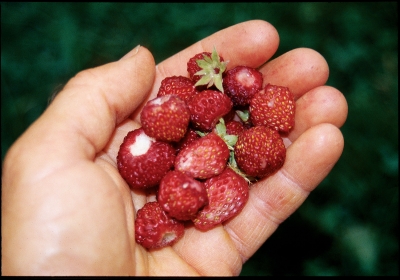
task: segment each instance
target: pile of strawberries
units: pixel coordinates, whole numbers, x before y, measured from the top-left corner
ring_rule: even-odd
[[[163,80],[156,97],[145,104],[140,116],[142,126],[126,135],[118,153],[117,162],[119,172],[132,189],[157,188],[156,201],[147,202],[137,213],[135,221],[135,241],[148,249],[159,248],[172,245],[183,236],[185,224],[191,223],[199,230],[209,230],[237,215],[243,208],[248,200],[251,183],[272,174],[282,167],[286,156],[286,149],[281,137],[294,127],[295,102],[292,94],[287,87],[268,84],[263,88],[263,74],[256,69],[245,66],[239,66],[226,71],[227,64],[214,48],[213,53],[205,52],[197,54],[188,61],[187,66],[189,77],[181,76],[168,77]]]

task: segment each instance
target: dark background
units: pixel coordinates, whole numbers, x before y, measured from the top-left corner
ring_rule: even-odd
[[[79,4],[61,3],[1,3],[1,143],[2,159],[12,143],[46,108],[49,97],[55,89],[81,70],[117,60],[138,43],[151,49],[157,63],[206,36],[231,25],[251,19],[263,19],[273,24],[280,34],[281,43],[276,56],[297,47],[310,47],[321,53],[330,65],[330,77],[327,84],[336,87],[345,94],[349,107],[348,119],[342,130],[345,140],[344,153],[330,174],[310,196],[308,200],[286,221],[244,266],[241,275],[398,275],[398,101],[398,8],[396,2],[353,3],[194,3],[188,4],[162,3],[85,3]]]

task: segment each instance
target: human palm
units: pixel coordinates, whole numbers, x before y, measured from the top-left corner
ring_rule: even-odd
[[[133,50],[119,61],[81,72],[70,80],[43,114],[12,146],[3,164],[2,191],[2,272],[7,275],[238,275],[244,262],[250,258],[283,221],[301,205],[308,195],[327,175],[341,155],[344,142],[340,129],[347,117],[347,104],[341,92],[325,84],[329,74],[328,66],[321,55],[310,49],[296,49],[266,63],[278,49],[279,37],[274,27],[263,21],[255,20],[236,25],[211,35],[155,66],[152,54],[144,47]],[[152,191],[130,189],[120,176],[116,167],[116,155],[124,136],[139,125],[139,111],[145,102],[155,97],[162,78],[174,75],[186,75],[186,61],[195,54],[214,48],[228,61],[228,70],[240,64],[258,68],[264,75],[264,82],[289,87],[296,97],[296,125],[285,140],[287,155],[284,166],[275,174],[252,185],[248,203],[239,215],[220,226],[205,232],[189,227],[180,241],[171,247],[148,251],[134,242],[134,219],[136,211],[147,201],[155,199]]]

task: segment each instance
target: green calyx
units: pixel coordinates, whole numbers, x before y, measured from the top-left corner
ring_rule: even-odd
[[[225,122],[223,118],[220,118],[215,128],[217,135],[221,137],[225,142],[229,149],[230,153],[230,155],[228,163],[229,167],[245,179],[248,184],[250,185],[256,181],[257,181],[256,178],[249,176],[242,171],[241,171],[236,162],[234,155],[234,147],[236,144],[238,137],[237,135],[230,135],[226,133],[226,127]],[[199,132],[201,131],[196,131],[199,136],[203,137],[208,134],[207,133]]]
[[[214,85],[219,91],[224,92],[222,84],[222,75],[226,68],[227,62],[221,61],[219,56],[214,46],[214,48],[212,53],[211,58],[205,55],[204,54],[204,59],[196,61],[201,70],[194,74],[202,76],[200,80],[194,86],[207,85],[208,88]]]
[[[249,110],[245,110],[241,111],[240,110],[236,110],[236,113],[243,122],[245,123],[249,121],[249,117],[250,115]]]
[[[226,134],[226,129],[225,122],[223,118],[220,118],[219,122],[216,126],[216,131],[219,136],[224,140],[228,147],[230,151],[234,150],[234,147],[237,141],[237,135],[230,135]]]

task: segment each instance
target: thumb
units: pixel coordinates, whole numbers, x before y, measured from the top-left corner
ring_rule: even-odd
[[[5,162],[13,164],[3,164],[12,169],[7,173],[13,178],[28,178],[32,181],[36,178],[41,178],[53,170],[64,168],[66,165],[71,166],[81,159],[88,160],[93,160],[98,152],[102,150],[111,138],[117,125],[127,118],[144,100],[151,91],[155,76],[155,64],[154,59],[150,52],[143,46],[133,50],[120,60],[98,67],[82,71],[69,81],[45,111],[24,133],[13,145],[9,150]],[[22,171],[18,166],[26,166]]]
[[[101,150],[109,140],[116,126],[128,117],[143,101],[151,91],[155,76],[155,64],[153,56],[146,48],[138,46],[118,61],[80,72],[66,84],[64,88],[57,96],[43,115],[41,121],[49,130],[57,131],[61,142],[66,132],[70,135],[66,138],[70,142],[73,135],[82,136],[93,146],[96,152]],[[61,125],[63,131],[58,131]]]

